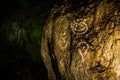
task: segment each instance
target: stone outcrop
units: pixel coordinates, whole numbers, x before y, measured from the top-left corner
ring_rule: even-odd
[[[50,15],[43,30],[41,48],[41,55],[44,62],[48,71],[48,75],[50,80],[119,80],[120,78],[120,7],[120,3],[115,0],[111,1],[107,0],[99,1],[96,2],[91,0],[86,3],[75,0],[75,1],[66,0],[63,2],[55,5],[51,11]]]

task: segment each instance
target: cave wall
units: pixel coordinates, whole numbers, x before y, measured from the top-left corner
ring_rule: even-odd
[[[119,2],[115,0],[111,1],[109,0],[97,1],[91,0],[86,2],[82,1],[76,1],[78,0],[73,1],[69,0],[65,0],[64,2],[56,4],[52,9],[48,19],[45,26],[44,27],[42,35],[41,52],[42,58],[45,64],[48,71],[49,79],[52,80],[118,80],[120,79],[119,70],[120,61],[119,57],[120,49],[119,51],[120,45],[119,41],[120,37],[120,19],[119,21],[120,13],[120,4]]]

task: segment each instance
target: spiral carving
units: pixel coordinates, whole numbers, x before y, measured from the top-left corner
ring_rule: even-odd
[[[71,29],[73,33],[73,34],[77,35],[81,35],[86,33],[88,29],[88,25],[83,21],[84,22],[80,22],[78,19],[77,21],[73,21],[73,23],[71,23]]]

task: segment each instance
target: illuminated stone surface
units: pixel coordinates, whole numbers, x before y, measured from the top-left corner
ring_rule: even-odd
[[[45,26],[44,27],[43,35],[41,49],[41,54],[44,62],[48,70],[48,73],[50,80],[120,80],[120,23],[119,18],[120,16],[119,3],[111,2],[104,0],[106,1],[96,2],[91,2],[93,3],[86,5],[88,6],[78,6],[77,10],[70,10],[70,9],[72,5],[68,4],[67,2],[61,6],[57,6],[57,5],[52,9],[51,14]],[[81,4],[83,3],[79,3],[77,4]]]

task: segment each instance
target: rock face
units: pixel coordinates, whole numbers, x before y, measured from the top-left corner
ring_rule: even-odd
[[[120,80],[120,7],[120,3],[115,0],[111,1],[107,0],[99,1],[96,2],[91,0],[86,3],[84,2],[77,1],[75,0],[74,2],[65,0],[64,2],[55,5],[55,6],[51,11],[50,15],[43,30],[43,34],[41,46],[41,55],[44,62],[48,71],[48,75],[50,80]]]

